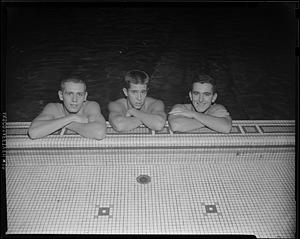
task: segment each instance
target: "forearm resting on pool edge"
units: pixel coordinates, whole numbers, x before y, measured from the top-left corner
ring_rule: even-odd
[[[66,128],[71,130],[86,138],[90,138],[94,139],[99,140],[103,139],[106,135],[106,125],[104,121],[104,123],[99,121],[92,121],[94,122],[83,123],[73,122],[66,126]]]
[[[136,111],[133,111],[134,116],[136,117],[142,121],[144,125],[153,130],[154,130],[158,131],[163,129],[164,125],[165,125],[166,117],[164,117],[159,113],[148,113],[140,111],[134,110]]]
[[[230,133],[232,125],[232,121],[230,116],[224,117],[219,117],[205,114],[201,113],[195,113],[194,119],[198,120],[201,123],[207,127],[215,131],[222,133]]]
[[[45,119],[47,118],[42,119],[36,118],[31,124],[28,130],[28,134],[31,139],[35,139],[42,138],[64,127],[72,122],[73,122],[73,118],[72,114],[67,116],[55,119]]]
[[[196,120],[195,119],[178,116],[169,115],[169,125],[172,131],[177,132],[185,132],[194,130],[199,129],[205,127],[202,123]]]
[[[110,119],[109,121],[112,126],[116,131],[120,132],[125,131],[129,131],[138,127],[141,125],[142,125],[142,123],[138,118],[134,117],[118,116],[113,116],[115,117],[110,117]]]

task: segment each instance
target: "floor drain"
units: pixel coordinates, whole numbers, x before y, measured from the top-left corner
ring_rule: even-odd
[[[146,175],[142,175],[138,176],[136,180],[137,180],[137,182],[142,184],[146,184],[150,182],[151,182],[151,180],[150,176]]]

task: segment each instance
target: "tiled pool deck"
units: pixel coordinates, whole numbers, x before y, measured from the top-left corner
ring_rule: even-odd
[[[296,230],[295,168],[295,153],[293,148],[294,124],[290,122],[280,127],[276,124],[255,124],[249,121],[248,127],[244,122],[236,127],[241,130],[226,136],[207,132],[201,136],[205,139],[211,136],[222,138],[240,134],[245,145],[247,134],[274,137],[274,151],[270,151],[271,139],[261,149],[257,147],[241,150],[241,146],[234,148],[225,142],[219,151],[215,149],[207,150],[189,152],[184,147],[196,145],[196,140],[181,144],[181,150],[169,139],[169,144],[175,146],[166,153],[162,153],[165,149],[149,152],[143,149],[118,151],[116,145],[110,145],[112,152],[103,151],[103,155],[97,151],[88,155],[80,150],[73,154],[69,154],[68,143],[61,143],[61,149],[66,147],[66,156],[55,154],[49,155],[39,162],[37,158],[42,156],[34,155],[30,158],[24,150],[23,157],[14,152],[16,144],[22,145],[23,149],[33,147],[32,141],[19,135],[8,134],[7,146],[8,152],[6,175],[7,186],[8,234],[163,234],[243,234],[254,235],[259,238],[294,238]],[[133,137],[147,146],[147,141],[138,139],[136,130],[136,136],[125,134],[120,142]],[[107,144],[118,137],[112,134],[107,136]],[[104,141],[92,144],[99,144],[98,150],[104,150]],[[140,175],[147,175],[142,183],[137,180]],[[151,143],[164,147],[165,141]],[[146,136],[142,137],[166,137],[162,134]],[[80,136],[68,135],[69,139]],[[34,141],[37,150],[40,144]],[[179,136],[174,134],[168,138]],[[262,128],[270,130],[263,132]],[[239,145],[238,138],[235,145]],[[210,145],[217,145],[214,141]],[[194,137],[190,134],[185,137]],[[270,126],[264,128],[260,125]],[[48,144],[49,151],[52,146]]]

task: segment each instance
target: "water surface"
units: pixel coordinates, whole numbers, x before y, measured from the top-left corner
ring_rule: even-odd
[[[43,6],[45,7],[7,7],[7,101],[6,106],[8,121],[31,121],[47,103],[58,101],[57,91],[62,77],[75,72],[85,79],[88,85],[89,100],[95,100],[100,104],[102,112],[106,119],[108,115],[107,106],[109,102],[123,96],[121,91],[122,77],[127,70],[140,69],[147,71],[152,77],[149,95],[164,100],[167,113],[174,104],[188,102],[188,88],[195,69],[200,69],[216,78],[218,86],[218,102],[227,107],[234,119],[295,119],[295,72],[296,20],[293,15],[294,3],[274,3],[227,5],[214,3],[214,5],[163,5],[139,6],[135,7],[113,6],[74,7]]]

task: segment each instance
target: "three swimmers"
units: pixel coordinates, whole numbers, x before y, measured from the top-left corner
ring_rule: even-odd
[[[27,133],[31,139],[42,138],[60,129],[66,128],[75,132],[84,137],[99,140],[105,138],[106,134],[106,122],[101,112],[100,106],[96,101],[87,101],[86,83],[81,79],[72,76],[65,79],[61,82],[61,89],[57,92],[61,103],[48,103],[43,110],[32,122]],[[109,103],[108,107],[109,111],[109,121],[112,127],[118,132],[132,130],[138,127],[142,124],[151,129],[157,131],[162,130],[165,124],[167,117],[164,107],[164,103],[160,100],[147,96],[150,78],[146,72],[139,70],[132,70],[125,74],[123,92],[125,97]],[[199,74],[193,81],[189,95],[191,102],[190,104],[176,104],[168,114],[168,120],[170,128],[176,132],[186,132],[206,127],[218,132],[225,133],[229,133],[232,125],[232,120],[229,113],[224,106],[216,103],[217,96],[216,85],[214,79],[207,75]]]

